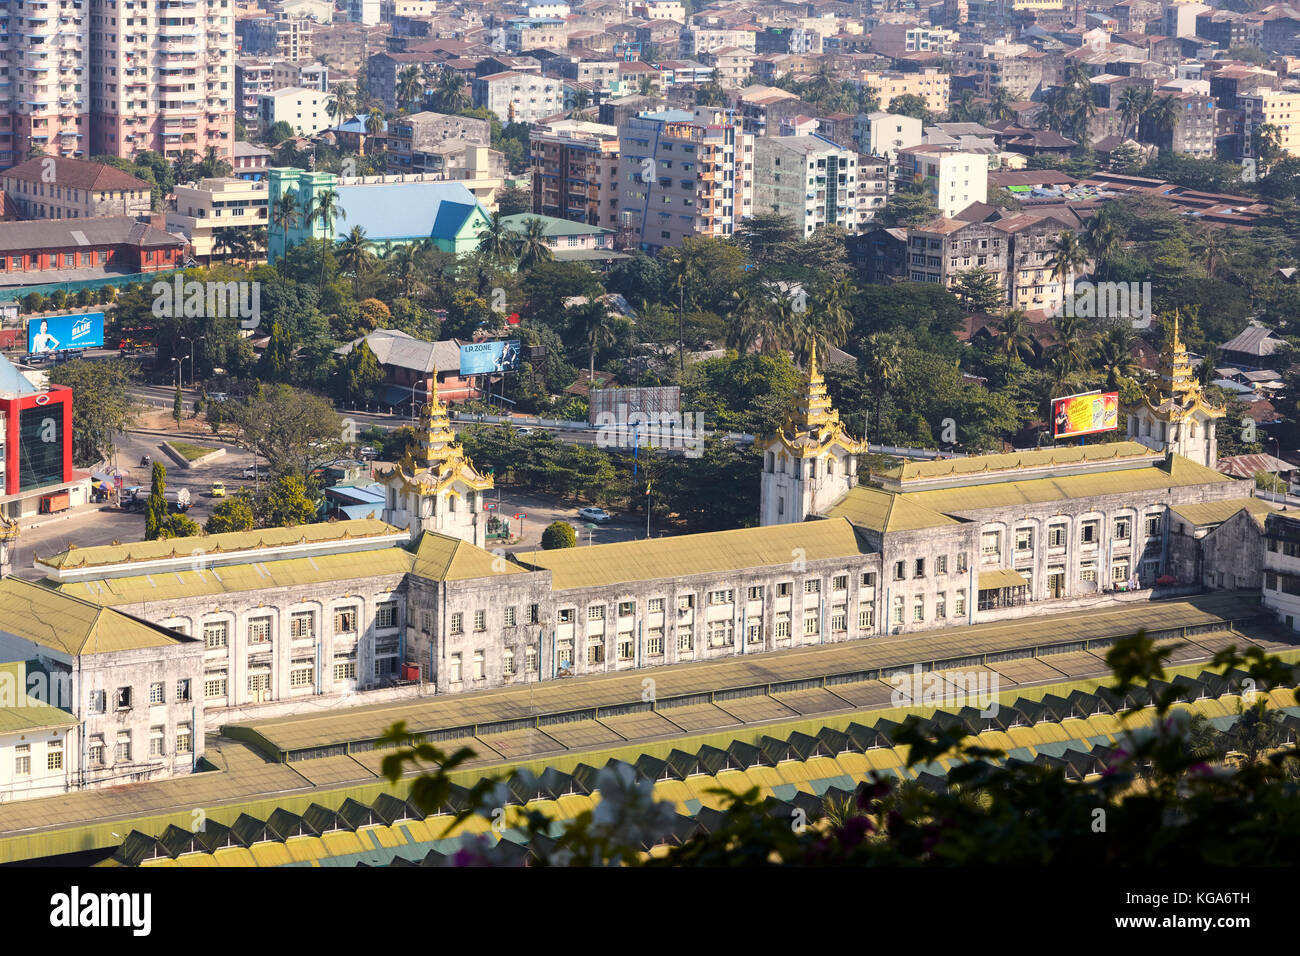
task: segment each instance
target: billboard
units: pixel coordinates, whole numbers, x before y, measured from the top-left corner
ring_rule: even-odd
[[[104,312],[94,312],[81,314],[52,316],[29,319],[27,323],[27,349],[30,354],[50,353],[62,351],[102,347],[104,342]]]
[[[1056,439],[1080,436],[1118,429],[1118,392],[1093,392],[1053,399],[1053,434]]]
[[[520,366],[520,342],[516,340],[495,340],[462,345],[460,349],[460,376],[518,371]]]

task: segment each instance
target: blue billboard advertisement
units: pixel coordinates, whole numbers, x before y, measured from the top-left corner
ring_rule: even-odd
[[[506,372],[518,372],[520,364],[520,342],[516,340],[507,341],[496,340],[462,345],[460,349],[460,375],[488,374]]]
[[[94,312],[81,314],[52,316],[29,319],[27,325],[27,352],[34,354],[102,347],[104,342],[104,312]]]

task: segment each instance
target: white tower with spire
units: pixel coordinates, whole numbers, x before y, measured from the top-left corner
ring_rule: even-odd
[[[1179,336],[1179,320],[1175,313],[1170,343],[1161,357],[1158,378],[1135,407],[1123,409],[1127,415],[1127,436],[1154,450],[1171,452],[1213,469],[1217,460],[1216,420],[1225,416],[1224,407],[1211,404],[1197,380]]]
[[[763,458],[760,497],[760,524],[764,526],[802,521],[823,514],[857,483],[858,456],[866,450],[865,444],[848,435],[829,399],[823,378],[818,369],[813,347],[803,392],[776,435],[758,439]]]
[[[381,520],[397,527],[408,527],[413,541],[427,530],[458,538],[479,546],[485,544],[486,522],[482,493],[494,487],[493,477],[479,473],[458,443],[445,405],[438,396],[435,369],[429,385],[430,401],[423,406],[417,428],[420,442],[410,461],[399,462],[377,473],[377,479],[385,488],[385,504]]]

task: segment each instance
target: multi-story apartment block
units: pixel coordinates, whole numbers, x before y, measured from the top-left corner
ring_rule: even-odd
[[[259,123],[265,128],[269,128],[279,122],[287,122],[297,136],[309,136],[328,128],[333,121],[329,111],[329,105],[333,100],[333,95],[316,90],[294,87],[288,87],[259,95]]]
[[[1287,154],[1300,156],[1300,92],[1279,90],[1260,90],[1250,94],[1238,95],[1237,100],[1238,106],[1245,115],[1246,136],[1252,130],[1264,124],[1270,124],[1279,130],[1279,147]]]
[[[271,150],[242,141],[236,140],[231,161],[233,173],[238,178],[253,181],[265,180],[272,156]]]
[[[230,157],[234,140],[235,95],[234,82],[234,10],[229,0],[161,0],[153,5],[141,0],[90,0],[91,52],[89,71],[93,124],[91,132],[92,152],[128,157],[145,150],[159,152],[172,161],[188,151],[203,156],[211,146],[222,158]]]
[[[960,68],[963,73],[975,74],[978,95],[989,96],[998,87],[1004,88],[1013,99],[1030,99],[1043,85],[1043,62],[1046,57],[1042,52],[1034,50],[1027,45],[1000,40],[994,43],[964,43],[957,45],[961,55]]]
[[[428,171],[419,167],[425,164],[416,160],[417,156],[428,152],[437,144],[453,140],[475,145],[490,146],[490,130],[488,121],[470,117],[453,116],[427,111],[396,117],[389,123],[386,137],[388,171],[395,173]]]
[[[52,156],[73,157],[88,156],[94,104],[89,93],[89,70],[94,50],[84,4],[73,0],[43,0],[25,3],[10,2],[0,5],[8,33],[0,34],[0,50],[6,51],[7,67],[0,78],[0,166],[9,166],[24,161],[32,151]]]
[[[686,17],[684,6],[680,0],[634,0],[629,6],[629,12],[632,17],[648,20],[670,20],[684,24]]]
[[[1160,148],[1187,154],[1199,159],[1209,159],[1215,157],[1216,108],[1214,100],[1208,95],[1191,92],[1176,92],[1159,94],[1173,96],[1178,106],[1175,123],[1171,128],[1159,131],[1155,141]],[[1285,116],[1284,137],[1291,124],[1292,108],[1277,109],[1278,102],[1274,100],[1273,114]],[[1300,93],[1291,94],[1296,123],[1300,123]],[[1295,145],[1300,145],[1300,124],[1294,133]],[[1260,110],[1261,117],[1269,112],[1268,107]]]
[[[782,137],[760,137],[754,143],[754,214],[776,214],[790,217],[801,236],[808,236],[823,225],[835,225],[850,233],[856,233],[860,223],[858,204],[858,155],[856,149],[843,147],[820,135]]]
[[[724,47],[701,55],[702,61],[714,69],[713,77],[725,88],[739,88],[749,82],[756,56],[753,52],[737,47]]]
[[[1227,50],[1236,47],[1259,47],[1262,41],[1262,26],[1260,21],[1240,13],[1224,10],[1201,12],[1196,17],[1195,35],[1213,41],[1219,48]]]
[[[384,109],[389,113],[397,110],[397,92],[401,73],[411,66],[420,68],[429,61],[427,55],[420,53],[401,53],[381,52],[371,55],[366,62],[366,74],[370,94],[382,102]]]
[[[815,112],[815,107],[804,103],[798,95],[778,88],[755,85],[742,90],[736,97],[735,105],[745,132],[757,136],[778,135],[783,121],[793,116]]]
[[[533,123],[562,113],[564,109],[564,96],[563,83],[557,78],[506,71],[476,78],[472,83],[474,106],[487,108],[503,123]]]
[[[733,47],[756,53],[757,33],[752,29],[720,29],[701,27],[690,27],[681,31],[678,55],[687,60],[698,59],[701,55],[729,47]]]
[[[57,219],[108,216],[137,216],[150,214],[152,199],[151,185],[114,167],[82,160],[48,157],[37,157],[0,173],[0,188],[6,200],[26,219]]]
[[[752,209],[754,137],[742,130],[733,111],[698,106],[694,111],[666,110],[630,119],[619,128],[620,175],[620,223],[646,251],[681,246],[685,236],[698,235],[726,238]]]
[[[519,17],[507,20],[504,24],[506,50],[516,53],[531,50],[550,50],[561,51],[567,48],[569,25],[564,19],[549,17]]]
[[[947,54],[957,37],[957,33],[947,28],[905,23],[878,23],[871,30],[871,50],[894,59],[908,53],[933,53]]]
[[[858,153],[858,224],[854,232],[863,233],[872,225],[877,216],[885,207],[890,190],[890,164],[886,158]]]
[[[905,148],[921,145],[923,141],[923,125],[921,120],[908,116],[883,112],[859,113],[854,122],[854,141],[862,152],[886,158],[892,166],[897,164],[899,151]]]
[[[987,201],[988,158],[982,154],[954,151],[942,146],[920,145],[898,150],[900,180],[910,179],[913,184],[926,189],[930,192],[941,215],[950,219],[973,203]]]
[[[227,255],[233,250],[221,246],[221,233],[226,230],[236,230],[246,234],[268,225],[267,182],[230,177],[203,179],[197,183],[176,185],[166,216],[167,231],[187,236],[191,244],[193,258],[209,262],[214,256]]]
[[[235,86],[235,101],[238,118],[248,127],[255,128],[260,121],[259,104],[261,95],[275,91],[275,61],[246,58],[236,61],[234,66]]]
[[[945,113],[948,109],[950,90],[950,76],[936,68],[928,68],[916,73],[885,72],[879,73],[863,71],[854,83],[858,86],[873,89],[878,93],[880,110],[888,112],[895,97],[911,94],[921,98],[929,112],[937,114]]]
[[[530,136],[530,158],[532,169],[532,212],[613,229],[618,227],[619,192],[619,136],[617,127],[574,120],[563,120],[533,127]]]

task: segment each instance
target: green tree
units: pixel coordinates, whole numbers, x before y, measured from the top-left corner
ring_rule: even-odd
[[[925,125],[929,125],[933,122],[933,118],[926,106],[926,100],[917,94],[904,94],[892,97],[888,112],[898,115],[903,115],[919,119]]]
[[[364,338],[344,357],[342,372],[342,392],[344,400],[350,402],[363,402],[371,399],[376,389],[384,380],[384,373],[373,351]]]
[[[86,468],[111,458],[115,450],[115,436],[130,429],[137,419],[138,409],[128,390],[135,377],[135,364],[126,362],[94,362],[79,359],[55,365],[49,372],[50,382],[71,388],[74,396],[72,421],[73,461],[77,467]]]
[[[178,379],[175,388],[173,402],[173,416],[179,429],[183,416],[183,396],[180,384]]]
[[[1006,296],[997,276],[987,268],[976,266],[960,271],[957,275],[953,291],[968,312],[994,312],[1005,304]]]
[[[244,493],[220,502],[214,509],[204,526],[205,533],[210,534],[252,530],[256,525],[253,507]]]
[[[521,272],[526,272],[539,263],[553,261],[554,252],[545,240],[545,224],[540,217],[531,217],[524,221],[525,228],[518,240],[518,267]]]
[[[313,522],[317,515],[317,505],[308,494],[304,479],[297,475],[282,475],[271,483],[257,503],[257,512],[263,527],[290,527]]]
[[[151,490],[145,506],[145,540],[154,540],[160,537],[165,528],[169,510],[165,496],[166,482],[166,468],[161,462],[154,462],[152,467]]]
[[[940,212],[930,191],[908,184],[897,189],[888,200],[879,218],[880,225],[887,228],[915,226],[923,225],[938,217]]]
[[[342,451],[342,419],[329,402],[314,393],[282,384],[261,387],[243,400],[227,400],[226,411],[242,445],[267,460],[271,474],[307,477],[320,464],[337,456]]]
[[[577,543],[576,531],[572,525],[564,521],[556,520],[545,528],[541,537],[541,547],[545,550],[550,550],[575,547]]]

